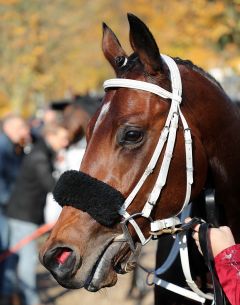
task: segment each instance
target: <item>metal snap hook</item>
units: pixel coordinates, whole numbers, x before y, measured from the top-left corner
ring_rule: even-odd
[[[152,272],[148,272],[147,275],[146,280],[146,284],[149,286],[153,286],[154,284],[154,279],[155,275],[154,272],[150,271]],[[150,280],[151,275],[152,277]]]

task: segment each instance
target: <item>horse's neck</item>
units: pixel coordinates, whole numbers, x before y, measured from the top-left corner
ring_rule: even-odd
[[[195,90],[203,90],[204,94],[201,101],[201,93],[197,94],[198,98],[193,101],[188,105],[192,112],[194,117],[197,121],[198,126],[209,162],[209,166],[212,173],[214,186],[216,190],[216,198],[217,202],[225,207],[226,216],[228,223],[232,228],[236,236],[239,226],[238,221],[240,214],[240,189],[239,185],[240,169],[240,115],[236,106],[223,94],[219,88],[215,87],[203,88],[196,86]],[[236,239],[240,242],[240,237]]]

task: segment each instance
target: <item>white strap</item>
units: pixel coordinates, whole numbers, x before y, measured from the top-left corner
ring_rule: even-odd
[[[177,65],[174,60],[170,57],[166,55],[162,54],[161,56],[164,60],[168,66],[170,71],[170,75],[171,81],[172,92],[174,92],[174,96],[176,94],[180,96],[182,96],[182,85],[181,76]]]
[[[210,294],[207,294],[203,292],[199,289],[194,281],[193,281],[190,270],[189,257],[188,253],[187,240],[186,233],[179,233],[179,239],[180,251],[180,255],[182,267],[183,272],[187,283],[190,288],[196,293],[200,296],[206,299],[213,300],[213,295],[209,293]]]
[[[184,131],[185,146],[186,164],[186,192],[184,201],[181,209],[177,214],[181,213],[188,204],[190,200],[191,193],[191,189],[193,182],[193,166],[192,147],[192,141],[191,132],[186,120],[182,113],[180,108],[179,107],[179,112],[181,120],[183,125]]]
[[[135,230],[135,231],[137,234],[142,245],[144,245],[148,243],[151,239],[151,236],[150,236],[147,238],[146,239],[142,232],[142,231],[135,220],[134,219],[134,215],[130,215],[127,211],[123,211],[125,212],[121,215],[125,218],[123,222],[121,222],[127,224],[128,222],[131,223],[131,224]],[[129,240],[130,237],[126,238]],[[126,232],[123,233],[126,234]],[[131,239],[130,243],[132,241]]]
[[[170,125],[172,118],[173,114],[178,111],[178,103],[173,102],[171,105],[168,116],[166,121],[165,126],[160,135],[159,140],[153,154],[151,159],[145,171],[140,179],[134,188],[126,199],[123,205],[121,210],[126,210],[132,202],[136,195],[137,194],[144,183],[146,179],[153,171],[161,154],[163,148],[166,141],[168,137]]]
[[[151,222],[151,230],[152,232],[156,232],[164,229],[174,227],[179,224],[181,224],[181,222],[179,218],[177,217],[169,217],[171,218],[161,219],[163,220],[158,220]]]
[[[142,232],[142,231],[135,220],[134,219],[130,219],[129,221],[134,228],[140,240],[142,245],[144,246],[145,245],[150,241],[152,237],[150,236],[147,238],[145,238],[145,237]]]
[[[149,163],[144,173],[141,178],[136,185],[132,191],[126,199],[123,205],[121,210],[126,210],[133,200],[140,189],[144,183],[146,179],[153,171],[156,165],[160,154],[166,141],[168,135],[169,129],[168,127],[165,127],[162,131],[157,145],[155,150]]]
[[[149,217],[151,212],[157,201],[160,195],[161,191],[164,186],[165,185],[172,156],[175,143],[177,127],[178,127],[178,114],[174,113],[171,122],[170,128],[169,135],[165,152],[160,170],[159,174],[153,189],[143,209],[142,215],[145,217]]]
[[[184,130],[185,147],[186,157],[186,162],[187,176],[187,180],[189,184],[192,184],[193,182],[193,168],[192,149],[192,141],[191,132],[186,120],[182,113],[180,108],[179,107],[179,112],[181,120],[183,124]]]
[[[181,96],[176,95],[157,85],[150,83],[145,82],[143,81],[128,79],[119,78],[116,78],[107,80],[103,83],[103,87],[104,89],[111,88],[116,88],[121,87],[134,89],[146,91],[153,93],[157,95],[166,99],[173,99],[179,102],[180,103],[182,98],[181,97]]]
[[[153,281],[154,283],[155,284],[171,291],[178,294],[191,299],[199,302],[202,304],[204,304],[206,300],[205,299],[194,292],[187,289],[183,288],[179,286],[168,282],[164,280],[157,277],[154,277]]]

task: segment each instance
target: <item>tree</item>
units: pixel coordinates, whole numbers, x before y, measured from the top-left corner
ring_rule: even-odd
[[[102,21],[106,22],[116,33],[125,49],[130,53],[131,49],[128,42],[128,25],[125,12],[132,12],[146,22],[153,33],[162,52],[174,56],[178,56],[190,60],[206,69],[218,66],[229,66],[239,71],[240,67],[239,49],[240,45],[240,0],[173,0],[169,1],[147,0],[118,1],[112,0],[91,1],[83,0],[36,0],[32,1],[22,0],[0,0],[0,12],[1,16],[0,25],[1,34],[0,39],[0,64],[0,107],[3,100],[1,96],[7,97],[11,108],[20,111],[24,110],[27,115],[49,100],[61,98],[68,92],[84,93],[91,90],[102,90],[102,84],[103,80],[114,75],[101,52]]]

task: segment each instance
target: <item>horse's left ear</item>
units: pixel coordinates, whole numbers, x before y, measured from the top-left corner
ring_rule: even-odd
[[[112,66],[115,71],[116,75],[118,75],[121,68],[125,65],[127,60],[127,56],[115,34],[113,32],[104,22],[103,24],[103,31],[102,46],[103,52],[106,58]]]
[[[139,18],[132,14],[128,14],[128,19],[130,27],[130,42],[133,49],[138,55],[143,65],[144,65],[145,71],[152,75],[156,74],[163,70],[163,64],[158,47],[154,38],[152,34],[147,27]]]

